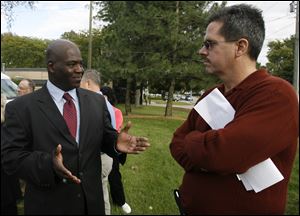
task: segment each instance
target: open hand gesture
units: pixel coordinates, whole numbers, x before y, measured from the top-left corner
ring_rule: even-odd
[[[65,179],[72,181],[77,184],[80,184],[81,180],[72,174],[63,164],[63,157],[61,152],[62,148],[63,147],[59,144],[58,144],[54,152],[53,159],[53,166],[55,171],[58,176],[64,180],[67,180]]]
[[[150,145],[147,138],[143,137],[138,137],[129,135],[128,132],[131,126],[131,122],[129,120],[126,125],[121,131],[118,137],[117,145],[116,146],[117,150],[124,153],[137,154],[146,150]]]

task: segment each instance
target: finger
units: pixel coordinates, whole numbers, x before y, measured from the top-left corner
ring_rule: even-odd
[[[150,147],[150,143],[144,142],[146,143],[140,143],[136,146],[139,147]]]
[[[56,148],[55,153],[57,155],[60,153],[62,148],[60,144],[58,144]]]
[[[142,147],[138,146],[140,147],[135,147],[134,151],[138,152],[139,153],[146,150],[146,147]]]
[[[150,145],[150,143],[149,143],[147,138],[142,137],[138,137],[140,138],[137,138],[137,146],[144,147],[149,147]]]
[[[64,176],[63,177],[63,182],[67,182],[66,181],[67,178],[68,180],[77,184],[80,184],[81,182],[81,180],[75,176],[71,174],[72,175]]]
[[[81,180],[75,176],[72,175],[71,181],[72,181],[77,184],[80,184],[81,182]]]
[[[128,121],[126,125],[123,129],[122,131],[126,133],[128,133],[129,129],[130,129],[132,124],[131,121]]]
[[[148,142],[148,138],[144,137],[138,137],[136,138],[137,142]]]
[[[63,175],[65,179],[66,178],[69,179],[75,183],[79,184],[81,181],[81,180],[72,174],[68,169],[64,168],[63,173],[64,171]]]

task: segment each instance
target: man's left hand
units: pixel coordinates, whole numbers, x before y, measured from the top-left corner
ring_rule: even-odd
[[[116,147],[118,151],[125,153],[133,154],[137,154],[142,152],[146,150],[150,145],[147,138],[143,137],[138,137],[129,135],[128,132],[131,126],[131,122],[129,121],[119,135]]]

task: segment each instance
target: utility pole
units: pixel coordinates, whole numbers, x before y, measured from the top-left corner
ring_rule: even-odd
[[[92,3],[94,2],[90,1],[90,8],[89,23],[89,40],[88,55],[88,69],[91,69],[92,57],[92,8],[93,10]]]
[[[292,3],[290,3],[290,11],[291,13],[296,11],[296,22],[295,39],[294,56],[294,69],[293,84],[295,88],[298,95],[298,100],[299,98],[299,1],[292,1]]]
[[[1,72],[5,73],[5,63],[2,63],[2,71]]]

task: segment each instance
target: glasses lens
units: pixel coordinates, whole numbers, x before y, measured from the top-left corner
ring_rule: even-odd
[[[205,48],[209,50],[210,49],[212,49],[212,47],[215,43],[213,41],[207,40],[203,42],[203,46],[205,46]]]
[[[209,49],[210,47],[210,43],[208,41],[204,41],[203,44],[206,49]]]

